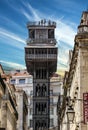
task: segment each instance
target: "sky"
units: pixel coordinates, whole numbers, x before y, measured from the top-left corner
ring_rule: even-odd
[[[88,8],[88,0],[0,0],[0,65],[1,63],[3,67],[7,67],[17,69],[24,69],[25,67],[25,57],[24,48],[26,45],[26,41],[28,37],[28,33],[27,26],[26,26],[28,21],[38,21],[42,19],[45,19],[54,21],[57,23],[57,27],[55,31],[55,37],[57,41],[58,51],[58,57],[57,70],[62,71],[67,70],[68,62],[68,56],[69,50],[73,49],[74,43],[74,38],[77,33],[77,28],[80,23],[81,16],[83,11],[86,11]]]

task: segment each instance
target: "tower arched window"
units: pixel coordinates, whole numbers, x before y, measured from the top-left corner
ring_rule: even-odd
[[[45,84],[43,84],[42,87],[42,96],[46,96],[47,92],[47,89]]]
[[[36,89],[36,96],[40,96],[40,86],[41,85],[37,84]]]

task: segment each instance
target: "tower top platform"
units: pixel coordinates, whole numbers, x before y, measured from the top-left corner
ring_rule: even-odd
[[[31,22],[31,21],[27,23],[27,28],[32,27],[52,27],[56,28],[56,22],[49,20],[48,21],[44,19],[39,21],[33,22]]]

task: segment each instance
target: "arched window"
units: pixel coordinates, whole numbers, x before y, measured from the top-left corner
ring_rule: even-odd
[[[40,94],[40,86],[41,85],[37,84],[36,89],[36,96],[39,96]]]
[[[46,96],[47,94],[47,89],[45,84],[43,84],[42,87],[42,96]]]

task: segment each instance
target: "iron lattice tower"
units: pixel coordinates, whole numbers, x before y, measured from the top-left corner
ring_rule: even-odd
[[[27,69],[28,72],[33,75],[33,130],[48,130],[49,128],[49,118],[50,112],[49,114],[50,108],[50,76],[56,71],[57,65],[57,50],[55,36],[54,34],[56,26],[56,23],[51,21],[41,20],[42,21],[34,22],[30,22],[27,24],[28,32],[29,37],[28,35],[27,45],[25,48],[25,58]]]

